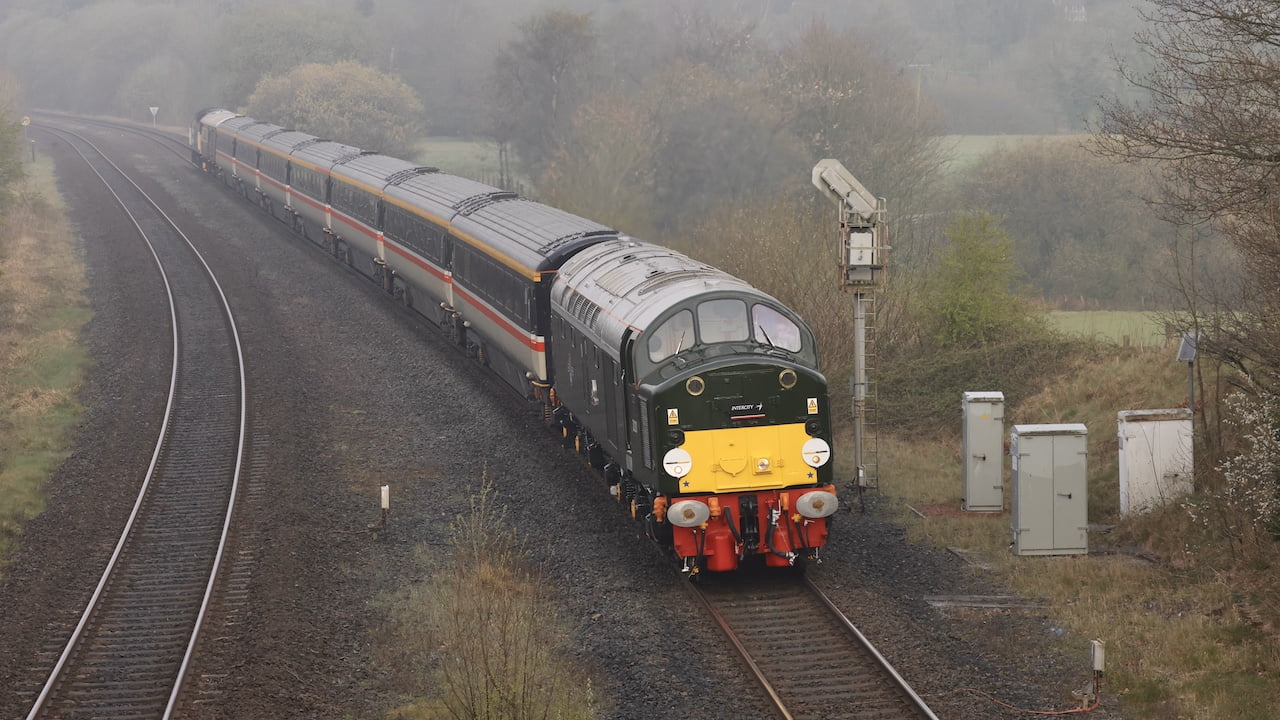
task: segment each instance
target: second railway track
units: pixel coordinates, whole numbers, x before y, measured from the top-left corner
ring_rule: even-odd
[[[799,577],[754,577],[746,575],[705,581],[692,586],[773,700],[780,717],[798,720],[938,720],[931,710],[848,619],[809,580]]]
[[[37,128],[70,145],[116,197],[154,256],[170,299],[173,361],[168,405],[149,468],[138,468],[146,476],[132,513],[98,585],[27,718],[49,717],[170,717],[214,586],[234,507],[244,452],[246,405],[242,353],[234,321],[223,293],[200,255],[151,199],[86,138],[45,124]]]

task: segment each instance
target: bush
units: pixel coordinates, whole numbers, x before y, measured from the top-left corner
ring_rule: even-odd
[[[1015,294],[1012,287],[1018,276],[1012,240],[1000,225],[1001,219],[988,213],[972,213],[959,218],[951,224],[946,233],[948,244],[940,250],[937,268],[931,273],[927,282],[922,312],[926,334],[938,347],[948,349],[979,346],[1044,333],[1044,316],[1033,309],[1029,301]]]
[[[598,701],[584,672],[568,662],[570,631],[556,621],[553,605],[506,517],[505,509],[495,505],[491,483],[484,482],[472,502],[471,512],[456,519],[451,545],[453,551],[443,567],[433,569],[430,580],[410,590],[398,613],[398,650],[405,655],[392,663],[399,667],[430,668],[424,675],[410,677],[410,694],[420,696],[414,704],[395,713],[398,717],[428,720],[532,720],[536,719],[587,720],[598,714]]]
[[[1014,407],[1040,392],[1057,377],[1072,371],[1079,343],[1046,332],[1029,334],[1002,342],[891,359],[879,365],[876,389],[878,424],[894,432],[907,436],[937,435],[939,431],[959,437],[961,422],[960,405],[963,392],[998,390],[1004,393],[1006,407]]]
[[[248,101],[248,114],[259,119],[393,156],[406,157],[412,152],[411,142],[421,130],[418,122],[423,112],[422,104],[410,88],[402,82],[371,67],[352,61],[330,64],[313,63],[299,66],[282,75],[269,75],[260,82]]]

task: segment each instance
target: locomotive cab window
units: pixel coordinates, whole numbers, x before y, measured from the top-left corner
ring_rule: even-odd
[[[752,323],[757,341],[769,345],[793,352],[798,352],[802,349],[800,329],[794,322],[774,309],[762,304],[757,304],[752,306]]]
[[[693,314],[687,310],[681,310],[664,322],[650,334],[647,344],[650,361],[656,363],[692,346],[694,341]]]
[[[702,343],[707,344],[748,340],[750,333],[747,317],[747,306],[742,300],[730,298],[703,301],[697,308],[699,331],[699,337]]]

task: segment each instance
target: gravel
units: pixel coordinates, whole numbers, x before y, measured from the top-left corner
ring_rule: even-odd
[[[380,293],[168,153],[133,135],[97,131],[122,165],[134,167],[214,268],[238,317],[252,397],[245,505],[239,514],[223,588],[202,640],[180,714],[185,717],[376,717],[405,703],[400,672],[377,661],[389,636],[385,597],[430,577],[427,556],[446,551],[450,524],[486,478],[543,571],[580,662],[607,703],[607,718],[769,717],[768,701],[687,593],[680,576],[609,496],[602,482],[548,436],[538,414]],[[48,510],[29,524],[20,550],[0,581],[0,688],[0,717],[23,716],[102,568],[149,458],[168,376],[168,333],[151,256],[67,153],[44,141],[40,147],[58,156],[64,193],[84,240],[94,315],[86,337],[96,363],[83,396],[87,409],[71,456],[51,480]],[[1044,614],[1022,610],[940,610],[923,602],[926,595],[1008,593],[947,552],[908,545],[874,497],[866,514],[839,515],[822,563],[809,572],[944,718],[1025,717],[965,688],[975,688],[1014,705],[1041,710],[1072,707],[1070,691],[1088,679],[1086,642],[1063,643]],[[377,532],[379,485],[391,485],[392,511],[387,532]],[[1109,696],[1093,717],[1119,717]]]

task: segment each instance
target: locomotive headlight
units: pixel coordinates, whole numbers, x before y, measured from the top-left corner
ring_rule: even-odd
[[[794,387],[798,380],[797,373],[792,369],[788,368],[781,371],[778,377],[780,385],[783,389],[790,389]]]
[[[826,464],[830,458],[830,447],[826,441],[821,438],[811,438],[803,444],[801,451],[803,459],[806,464],[812,467],[817,468]]]
[[[685,384],[687,392],[692,396],[699,396],[706,390],[705,381],[699,376],[695,376],[688,379]]]
[[[710,515],[710,508],[705,504],[696,500],[681,500],[672,504],[667,511],[667,517],[674,525],[685,528],[690,528],[699,526],[706,522]]]
[[[663,459],[663,466],[665,471],[673,477],[678,478],[684,477],[691,471],[692,459],[689,453],[684,449],[677,447],[666,452]]]
[[[824,490],[813,490],[800,496],[795,505],[797,511],[806,518],[816,519],[828,517],[838,509],[838,500],[835,494]]]

